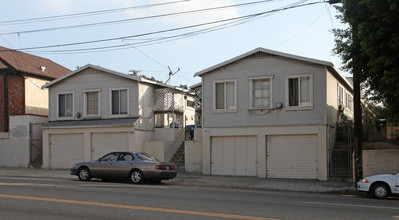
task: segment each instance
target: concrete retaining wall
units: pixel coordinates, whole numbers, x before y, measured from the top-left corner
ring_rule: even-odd
[[[399,171],[399,150],[364,150],[363,153],[363,176],[367,176],[379,174],[394,173],[398,173]]]
[[[202,142],[186,141],[185,144],[185,171],[187,172],[198,173],[202,173],[203,160],[202,159]]]
[[[0,167],[28,167],[29,165],[30,158],[29,145],[29,139],[2,139],[0,142]]]

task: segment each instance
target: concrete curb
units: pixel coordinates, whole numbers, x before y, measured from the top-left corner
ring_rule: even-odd
[[[263,179],[255,177],[240,177],[218,176],[209,176],[200,174],[186,173],[178,173],[177,178],[165,182],[173,185],[190,186],[213,187],[233,188],[242,189],[265,190],[281,191],[304,192],[325,193],[348,194],[356,194],[358,193],[353,183],[336,181],[296,180],[298,179]],[[49,178],[65,179],[76,180],[78,177],[70,175],[70,170],[53,170],[29,168],[0,168],[0,176],[17,177]]]

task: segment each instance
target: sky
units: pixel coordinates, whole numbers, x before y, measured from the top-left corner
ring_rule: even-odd
[[[341,68],[341,59],[332,53],[334,46],[334,36],[331,29],[345,27],[334,17],[338,14],[335,8],[322,0],[183,0],[9,0],[0,14],[0,46],[6,47],[50,59],[72,70],[87,64],[96,65],[126,74],[139,70],[139,75],[144,75],[164,82],[168,81],[170,69],[174,74],[168,83],[173,86],[184,85],[190,86],[201,81],[200,77],[194,77],[195,73],[235,57],[259,47],[282,52],[332,62],[336,67]],[[348,76],[346,72],[341,72],[344,76]]]

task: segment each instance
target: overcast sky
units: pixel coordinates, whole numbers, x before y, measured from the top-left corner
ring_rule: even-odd
[[[333,56],[334,37],[331,31],[334,27],[343,28],[335,17],[336,11],[333,6],[326,3],[309,4],[323,0],[302,1],[290,0],[190,0],[30,0],[7,1],[0,14],[0,45],[14,49],[21,49],[25,52],[50,59],[72,70],[90,63],[96,65],[126,74],[131,70],[139,70],[141,74],[155,78],[164,82],[168,79],[168,65],[174,73],[180,67],[180,72],[173,76],[169,84],[174,85],[184,84],[189,86],[201,81],[199,77],[193,77],[194,73],[259,47],[311,58],[329,61],[339,68],[341,64],[338,56]]]

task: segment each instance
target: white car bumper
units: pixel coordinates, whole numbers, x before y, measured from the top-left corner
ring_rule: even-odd
[[[361,181],[360,180],[357,184],[357,190],[360,191],[369,192],[369,191],[371,184],[369,183],[365,183]]]

